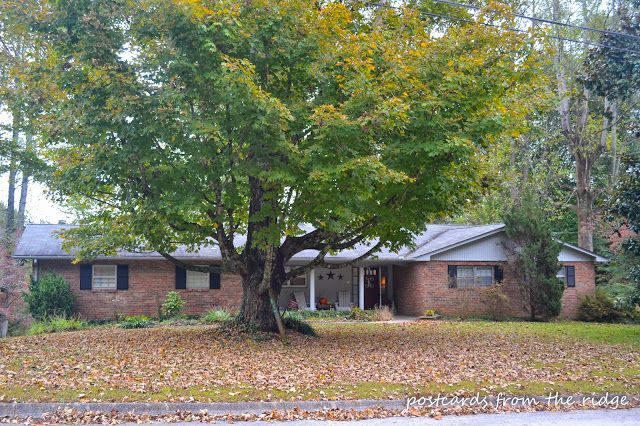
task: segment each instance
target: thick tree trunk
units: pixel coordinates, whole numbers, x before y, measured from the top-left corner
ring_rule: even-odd
[[[593,232],[594,228],[593,217],[593,201],[594,197],[591,185],[591,167],[589,160],[578,154],[575,159],[576,161],[576,186],[578,229],[578,246],[584,249],[593,251]]]
[[[270,332],[279,332],[283,335],[284,329],[278,323],[280,313],[276,304],[275,309],[271,299],[277,304],[284,276],[284,262],[278,252],[270,262],[263,253],[253,249],[253,254],[248,254],[247,268],[247,273],[243,275],[243,291],[242,302],[238,319],[242,323],[250,327],[255,327],[261,331]],[[266,276],[268,283],[264,282]],[[270,271],[265,270],[270,267]]]
[[[278,330],[275,317],[272,310],[269,292],[260,292],[260,281],[248,279],[243,279],[243,291],[242,302],[238,319],[241,323],[250,327],[255,327],[261,331],[272,332],[277,332]]]

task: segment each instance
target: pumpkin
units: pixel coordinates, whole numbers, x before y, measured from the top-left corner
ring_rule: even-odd
[[[319,299],[319,303],[322,305],[328,305],[329,303],[328,299],[326,297],[322,297]]]

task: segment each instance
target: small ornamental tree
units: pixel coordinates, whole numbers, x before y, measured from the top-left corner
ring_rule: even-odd
[[[506,245],[510,266],[516,273],[519,278],[518,285],[525,307],[529,313],[532,320],[540,318],[544,319],[559,315],[561,308],[561,300],[565,285],[557,277],[557,272],[560,268],[558,257],[561,247],[553,238],[550,226],[538,199],[530,191],[526,191],[521,198],[504,216],[508,241]]]
[[[191,251],[210,244],[219,247],[225,268],[242,276],[243,295],[238,320],[265,330],[283,329],[276,303],[283,283],[324,263],[325,255],[365,242],[372,243],[366,257],[385,247],[394,250],[406,245],[427,222],[453,213],[476,195],[479,186],[477,169],[489,146],[506,133],[518,134],[530,107],[541,67],[536,43],[529,36],[507,30],[514,25],[506,9],[483,10],[478,19],[443,21],[424,13],[430,6],[401,1],[385,6],[356,2],[292,0],[247,1],[225,0],[152,0],[141,2],[68,0],[52,2],[49,11],[34,26],[50,44],[49,55],[37,70],[57,86],[45,107],[44,142],[49,160],[57,167],[50,183],[60,199],[79,207],[80,227],[63,233],[69,247],[79,247],[78,257],[112,253],[118,248],[156,251],[180,267],[206,272],[212,268],[187,264],[170,255],[181,243]],[[284,264],[302,250],[315,250],[316,259],[287,271]]]

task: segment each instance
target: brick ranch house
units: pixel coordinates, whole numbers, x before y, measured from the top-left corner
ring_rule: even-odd
[[[316,310],[320,298],[330,306],[370,308],[382,305],[393,306],[398,315],[421,316],[426,309],[453,316],[484,315],[496,309],[487,291],[500,281],[508,298],[498,309],[506,316],[527,316],[516,283],[517,271],[510,270],[504,248],[506,237],[503,224],[479,225],[447,225],[433,224],[415,238],[415,246],[396,253],[384,251],[356,265],[335,269],[317,268],[283,286],[279,302],[284,309],[290,300],[306,301],[306,309]],[[31,224],[26,227],[14,253],[14,258],[33,261],[33,279],[48,271],[61,275],[68,281],[75,296],[75,310],[86,319],[107,319],[122,315],[158,315],[160,305],[169,291],[178,291],[186,301],[185,314],[197,314],[216,307],[237,308],[241,300],[241,281],[239,276],[229,273],[200,273],[179,268],[156,253],[119,252],[115,257],[99,257],[89,262],[73,263],[74,255],[64,251],[55,232],[70,225]],[[562,266],[557,276],[565,282],[561,316],[570,318],[575,316],[581,297],[595,293],[595,263],[608,261],[601,256],[563,242],[559,260]],[[221,263],[218,247],[207,246],[194,253],[181,249],[172,256],[197,265],[213,265]],[[361,245],[328,257],[328,263],[341,263],[357,257],[367,250],[367,246]],[[303,264],[315,257],[315,252],[308,250],[297,254],[291,261],[291,266]]]

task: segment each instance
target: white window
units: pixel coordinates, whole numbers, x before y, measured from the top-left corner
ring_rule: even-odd
[[[209,272],[202,272],[187,270],[186,273],[186,289],[209,289]]]
[[[92,288],[97,289],[117,289],[117,265],[93,265],[92,278]]]
[[[283,283],[283,287],[306,287],[307,285],[307,279],[306,272],[305,274],[295,277]],[[291,268],[285,268],[285,272],[289,272]]]
[[[457,266],[457,276],[456,283],[458,288],[463,288],[486,287],[492,285],[494,281],[493,272],[493,266]]]

